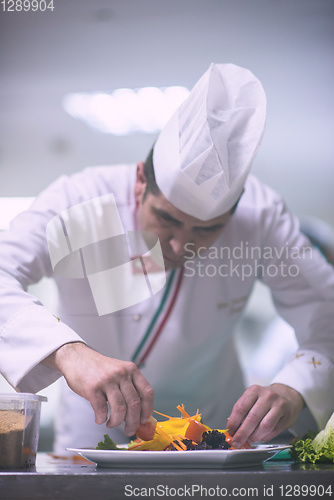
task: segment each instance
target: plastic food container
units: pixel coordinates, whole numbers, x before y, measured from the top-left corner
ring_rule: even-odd
[[[0,468],[24,468],[35,464],[39,434],[40,420],[41,402],[47,401],[47,397],[25,393],[19,393],[17,394],[0,394]]]

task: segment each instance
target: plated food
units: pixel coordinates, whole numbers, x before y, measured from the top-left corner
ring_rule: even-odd
[[[154,412],[166,418],[167,420],[159,422],[152,416],[148,422],[137,431],[137,439],[129,443],[128,447],[118,446],[106,434],[103,442],[98,443],[96,450],[160,451],[221,450],[228,450],[233,449],[232,442],[232,438],[229,434],[227,429],[212,429],[201,422],[201,415],[198,409],[195,415],[191,416],[186,412],[183,404],[176,407],[181,413],[181,417],[172,417],[156,412]],[[251,449],[250,445],[246,443],[243,449]]]
[[[259,445],[251,447],[248,443],[241,449],[233,449],[232,438],[226,429],[212,429],[204,424],[201,420],[201,415],[198,410],[195,415],[190,416],[185,410],[184,405],[178,405],[181,417],[172,417],[155,412],[167,419],[159,422],[153,417],[137,431],[137,439],[125,445],[117,445],[106,434],[104,441],[99,443],[96,449],[87,449],[67,448],[67,450],[79,454],[83,457],[94,462],[101,467],[108,467],[120,469],[188,468],[213,469],[255,466],[273,457],[278,453],[290,446],[270,445]]]
[[[173,468],[194,469],[211,469],[234,468],[246,467],[259,465],[263,462],[272,458],[281,451],[290,447],[287,445],[258,445],[248,449],[227,450],[221,449],[209,449],[183,453],[177,453],[162,451],[138,451],[114,449],[112,450],[67,448],[67,450],[80,455],[85,458],[96,463],[100,467],[105,467],[119,469],[160,469]]]

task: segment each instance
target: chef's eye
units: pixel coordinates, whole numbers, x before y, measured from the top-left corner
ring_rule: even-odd
[[[171,217],[167,214],[159,214],[158,216],[161,221],[169,225],[178,226],[182,224],[181,222]]]

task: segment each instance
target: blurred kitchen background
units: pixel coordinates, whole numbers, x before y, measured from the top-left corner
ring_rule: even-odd
[[[168,111],[182,99],[212,62],[231,62],[250,69],[261,80],[268,98],[267,131],[253,167],[253,173],[273,188],[281,192],[290,208],[299,216],[316,243],[327,247],[330,255],[333,250],[334,204],[334,142],[333,135],[334,97],[334,1],[327,0],[53,0],[54,9],[43,12],[0,12],[0,231],[4,232],[15,214],[26,208],[40,191],[62,174],[69,175],[87,166],[144,160]],[[239,326],[236,339],[247,384],[266,383],[279,370],[288,354],[297,347],[293,331],[277,318],[268,291],[259,283],[248,305],[244,317]],[[50,399],[42,408],[40,450],[52,450],[53,418],[59,391],[58,382],[41,392]],[[29,290],[40,298],[46,307],[56,313],[57,293],[51,280],[44,279]],[[0,375],[0,392],[14,391]],[[128,102],[138,112],[136,117],[131,116]],[[273,354],[272,341],[276,346]]]

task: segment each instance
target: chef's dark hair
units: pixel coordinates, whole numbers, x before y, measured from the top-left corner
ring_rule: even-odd
[[[153,151],[154,147],[152,147],[145,161],[144,166],[144,173],[146,180],[146,187],[142,202],[143,201],[144,202],[148,194],[148,193],[152,193],[153,195],[158,196],[162,193],[161,192],[156,182],[153,164]]]
[[[151,193],[156,196],[160,196],[161,192],[156,182],[153,164],[153,153],[154,145],[148,155],[145,161],[144,166],[144,173],[146,180],[146,187],[142,201],[143,203],[150,192]],[[244,191],[243,190],[235,205],[231,208],[230,212],[231,216],[235,211],[242,195]]]

